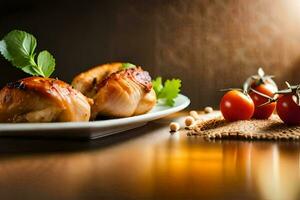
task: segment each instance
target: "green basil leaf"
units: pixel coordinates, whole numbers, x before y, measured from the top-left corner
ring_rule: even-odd
[[[4,40],[1,40],[0,43],[0,52],[4,57],[6,60],[11,61],[12,60],[11,56],[7,50],[7,48],[6,44]]]
[[[34,36],[23,31],[15,30],[10,32],[3,38],[1,45],[1,52],[4,57],[9,61],[11,61],[14,66],[20,68],[25,67],[29,65],[32,65],[32,56],[36,47],[36,40]]]
[[[43,51],[39,53],[36,64],[35,57],[36,54],[35,51],[37,44],[37,42],[34,36],[26,32],[17,30],[13,30],[6,35],[0,42],[0,52],[4,57],[6,59],[12,63],[12,65],[18,68],[31,75],[39,76],[48,77],[52,74],[55,68],[55,60],[51,54],[47,51]]]
[[[137,67],[133,64],[129,63],[122,63],[122,68],[124,69],[133,68]]]
[[[40,74],[36,72],[37,71],[33,68],[35,67],[29,66],[25,66],[27,67],[22,67],[21,70],[24,71],[24,72],[34,76],[39,76]]]
[[[37,59],[37,65],[43,73],[45,77],[49,77],[53,72],[55,68],[55,61],[54,57],[47,51],[45,50],[41,52],[40,52]]]

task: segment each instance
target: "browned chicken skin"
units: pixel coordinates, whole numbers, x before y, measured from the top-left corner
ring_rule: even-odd
[[[72,86],[86,96],[92,98],[97,92],[97,86],[107,77],[113,73],[118,71],[122,69],[122,63],[112,63],[110,64],[106,64],[94,67],[82,73],[81,73],[74,78],[72,82]]]
[[[94,100],[94,104],[92,107],[92,120],[97,116],[120,117],[128,117],[143,114],[151,110],[156,103],[156,95],[152,87],[151,78],[148,72],[143,71],[141,67],[122,69],[122,63],[112,63],[99,66],[82,73],[76,77],[74,79],[72,83],[73,87]]]
[[[33,77],[29,77],[16,82],[7,84],[0,92],[0,122],[61,122],[84,121],[88,121],[90,117],[90,112],[92,100],[87,98],[63,81],[49,78]]]

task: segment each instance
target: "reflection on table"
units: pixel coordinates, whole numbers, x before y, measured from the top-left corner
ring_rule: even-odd
[[[17,199],[25,197],[39,199],[95,199],[99,198],[112,199],[128,198],[143,199],[188,199],[192,198],[211,199],[287,199],[291,200],[300,198],[300,169],[299,165],[300,159],[300,150],[298,142],[285,142],[279,143],[267,142],[219,141],[205,141],[199,138],[186,136],[178,133],[170,134],[167,127],[161,123],[151,123],[144,127],[115,136],[90,142],[68,141],[54,141],[42,142],[38,140],[0,140],[0,193],[1,199]],[[15,149],[10,153],[9,148]]]

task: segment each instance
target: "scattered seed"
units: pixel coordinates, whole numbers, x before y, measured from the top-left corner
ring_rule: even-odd
[[[212,113],[213,112],[213,108],[209,106],[208,106],[204,108],[204,112],[207,113]]]
[[[190,126],[194,124],[195,120],[193,117],[189,116],[185,118],[185,125],[189,127]]]
[[[192,117],[196,120],[200,119],[200,118],[197,112],[193,110],[191,111],[189,112],[191,113],[189,113],[191,117]]]
[[[170,127],[170,131],[173,132],[175,132],[179,130],[180,129],[180,125],[176,122],[171,122],[169,126]]]

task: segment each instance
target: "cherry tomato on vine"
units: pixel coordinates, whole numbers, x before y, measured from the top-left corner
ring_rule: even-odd
[[[244,90],[250,91],[249,90],[249,88],[253,88],[259,85],[264,84],[270,85],[273,86],[274,90],[277,91],[278,89],[277,85],[276,84],[272,78],[275,76],[270,75],[266,75],[263,69],[261,68],[259,68],[257,74],[252,76],[248,77],[244,84]]]
[[[222,114],[227,121],[248,120],[251,118],[254,112],[254,104],[251,98],[246,94],[240,91],[236,90],[232,90],[228,92],[222,97],[220,104],[220,109]]]
[[[275,109],[276,105],[275,101],[271,103],[260,107],[260,105],[264,104],[264,103],[268,102],[268,98],[262,96],[250,90],[249,95],[253,101],[255,106],[255,110],[253,115],[252,118],[261,119],[268,119],[272,114]],[[272,98],[277,90],[273,85],[269,84],[261,84],[257,86],[253,86],[252,89],[253,89]]]
[[[300,125],[300,106],[295,102],[295,98],[294,94],[290,93],[291,94],[286,94],[279,96],[276,107],[277,113],[283,122],[289,125]]]
[[[275,102],[262,106],[259,105],[261,105],[268,102],[268,98],[267,98],[256,93],[250,90],[252,89],[256,90],[256,91],[265,95],[273,99],[275,92],[279,91],[278,90],[276,83],[272,80],[273,76],[267,75],[265,75],[265,73],[262,68],[259,68],[257,74],[257,75],[250,76],[245,82],[244,85],[244,90],[248,91],[249,94],[253,101],[255,106],[255,110],[253,116],[253,118],[260,119],[266,119],[270,117],[274,110],[276,106]]]

